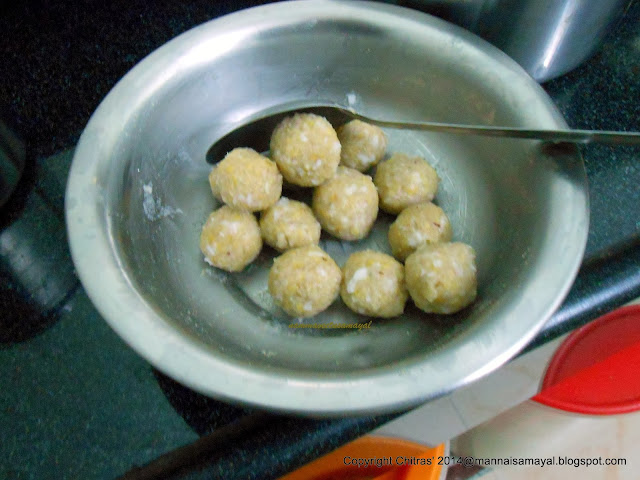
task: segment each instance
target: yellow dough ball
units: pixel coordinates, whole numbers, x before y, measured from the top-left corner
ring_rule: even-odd
[[[397,316],[403,313],[408,294],[405,285],[403,265],[392,257],[382,253],[370,250],[364,250],[353,254],[349,257],[343,268],[343,280],[340,293],[343,301],[350,309],[357,313],[374,317],[388,318]]]
[[[274,204],[280,197],[282,189],[282,177],[275,163],[252,149],[246,148],[236,148],[230,152],[214,167],[209,176],[209,181],[213,195],[228,205],[254,212],[263,210]]]
[[[341,270],[329,255],[317,246],[308,246],[289,250],[275,259],[272,267],[269,273],[268,286],[269,291],[277,305],[290,315],[296,317],[309,317],[317,314],[327,309],[338,296],[342,275]]]
[[[395,214],[399,213],[405,208],[411,205],[432,200],[437,192],[439,178],[434,168],[421,157],[414,157],[399,153],[395,153],[389,160],[382,162],[378,165],[374,179],[380,198],[380,208],[388,213]]]
[[[262,247],[262,241],[257,220],[252,214],[246,211],[224,206],[210,214],[203,227],[200,238],[200,248],[205,257],[205,261],[215,267],[231,272],[240,271],[257,257]]]
[[[333,178],[315,189],[312,202],[313,211],[324,229],[333,236],[345,240],[358,240],[364,238],[370,231],[376,219],[378,211],[378,194],[370,176],[362,174],[356,170],[340,166]]]
[[[412,205],[402,211],[391,225],[388,232],[388,239],[393,254],[398,260],[403,261],[412,253],[423,245],[450,241],[452,237],[452,229],[448,218],[442,209],[431,202]]]
[[[353,120],[338,128],[337,135],[342,147],[341,154],[341,164],[359,171],[363,172],[376,165],[384,156],[387,145],[387,138],[383,131],[378,127],[366,123],[359,120]]]
[[[217,166],[214,166],[209,175],[209,182],[211,190],[212,193],[214,198],[220,202],[223,202],[220,191],[219,190],[217,177],[216,170]]]
[[[405,276],[407,288],[411,297],[418,308],[428,313],[451,314],[463,309],[475,300],[477,293],[477,285],[475,255],[473,248],[463,243],[456,242],[427,245],[420,248],[408,257],[405,263]]]
[[[280,122],[273,132],[270,141],[270,156],[277,164],[285,179],[292,184],[308,187],[322,184],[333,176],[340,161],[341,146],[336,133],[332,126],[325,118],[318,115],[307,113],[300,113],[286,118]]]
[[[284,251],[289,249],[318,244],[321,232],[321,228],[310,207],[301,202],[282,197],[277,203],[261,213],[260,226],[263,239],[270,246],[280,251]]]

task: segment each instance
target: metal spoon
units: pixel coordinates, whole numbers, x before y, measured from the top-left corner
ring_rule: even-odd
[[[299,111],[314,113],[324,116],[336,127],[352,119],[357,119],[377,126],[398,129],[420,130],[459,134],[470,134],[499,137],[535,139],[551,142],[589,143],[594,142],[615,145],[640,145],[640,132],[581,130],[559,130],[533,129],[497,126],[466,125],[432,122],[411,122],[383,120],[362,115],[354,110],[337,104],[314,104],[306,107],[298,103],[294,104],[284,104],[263,112],[259,116],[237,127],[217,140],[207,152],[207,162],[212,163],[219,161],[232,149],[239,146],[251,147],[260,152],[268,150],[271,133],[277,124],[285,117]]]

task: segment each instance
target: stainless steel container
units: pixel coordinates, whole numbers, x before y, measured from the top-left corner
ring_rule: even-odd
[[[559,76],[575,68],[593,54],[605,36],[621,17],[630,4],[631,0],[407,0],[398,3],[433,14],[462,26],[484,38],[498,47],[518,62],[537,81],[542,82]]]

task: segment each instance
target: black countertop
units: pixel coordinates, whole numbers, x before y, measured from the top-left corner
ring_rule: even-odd
[[[121,76],[143,57],[183,31],[222,14],[262,2],[147,2],[139,0],[77,3],[64,0],[50,5],[33,1],[0,7],[0,70],[0,114],[25,139],[29,166],[17,193],[1,211],[0,235],[1,279],[0,302],[0,478],[112,478],[210,432],[218,432],[221,443],[202,469],[178,478],[274,478],[366,432],[393,416],[316,420],[293,418],[240,408],[200,396],[156,372],[125,345],[103,321],[75,279],[64,237],[63,195],[72,149],[93,110]],[[588,146],[583,149],[590,184],[591,224],[585,261],[568,298],[528,349],[544,343],[640,295],[640,149]],[[570,74],[543,85],[573,128],[640,130],[640,2],[636,1],[594,57]],[[41,277],[57,271],[58,277],[46,281],[41,291],[57,293],[22,307],[25,294],[6,271],[19,246],[41,261],[29,263],[24,271],[29,272],[42,265]],[[14,242],[20,232],[34,232],[26,246]]]

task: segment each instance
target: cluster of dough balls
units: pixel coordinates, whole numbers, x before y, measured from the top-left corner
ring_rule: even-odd
[[[378,165],[374,179],[380,199],[380,209],[390,214],[398,215],[389,228],[388,240],[394,257],[405,265],[405,284],[410,297],[418,308],[429,313],[451,314],[461,310],[474,302],[477,293],[475,253],[471,246],[459,242],[451,243],[453,234],[450,222],[444,211],[432,202],[438,190],[439,178],[434,168],[423,158],[397,153]]]
[[[200,248],[208,264],[232,272],[241,271],[259,255],[263,242],[283,254],[276,258],[269,273],[268,289],[276,304],[292,317],[308,317],[324,311],[339,296],[350,309],[359,314],[385,318],[401,315],[410,296],[419,308],[427,312],[452,313],[471,303],[476,296],[475,255],[470,246],[450,242],[452,235],[450,222],[441,208],[431,202],[436,194],[439,180],[436,171],[424,159],[397,153],[383,162],[388,140],[381,129],[355,119],[335,130],[325,118],[311,113],[299,113],[285,118],[274,130],[271,137],[269,158],[249,148],[235,148],[211,170],[209,181],[213,195],[225,205],[211,214],[202,228]],[[389,229],[388,237],[393,256],[370,250],[353,253],[341,269],[318,245],[322,229],[341,240],[360,240],[369,234],[377,218],[379,208],[390,214],[399,214]],[[284,179],[294,185],[314,188],[311,206],[281,196]],[[374,178],[364,173],[375,165],[377,169]]]
[[[283,179],[275,163],[266,157],[249,148],[236,148],[230,152],[212,170],[209,175],[209,182],[213,196],[224,203],[224,206],[210,214],[202,229],[200,239],[200,249],[204,256],[206,262],[215,267],[231,272],[241,271],[258,256],[263,244],[261,230],[253,213],[269,208],[279,200],[281,195]]]
[[[393,255],[400,261],[404,261],[406,287],[412,300],[417,307],[428,313],[449,314],[457,312],[468,306],[476,299],[477,291],[475,252],[471,246],[458,242],[452,242],[452,228],[446,213],[438,206],[428,201],[414,204],[403,209],[389,228],[388,239]]]
[[[450,314],[461,310],[469,305],[476,299],[477,291],[475,252],[471,246],[458,242],[452,242],[452,231],[449,219],[440,207],[430,202],[425,202],[411,205],[403,210],[389,228],[388,239],[394,256],[399,260],[405,262],[405,276],[406,286],[410,296],[417,307],[428,313]]]

